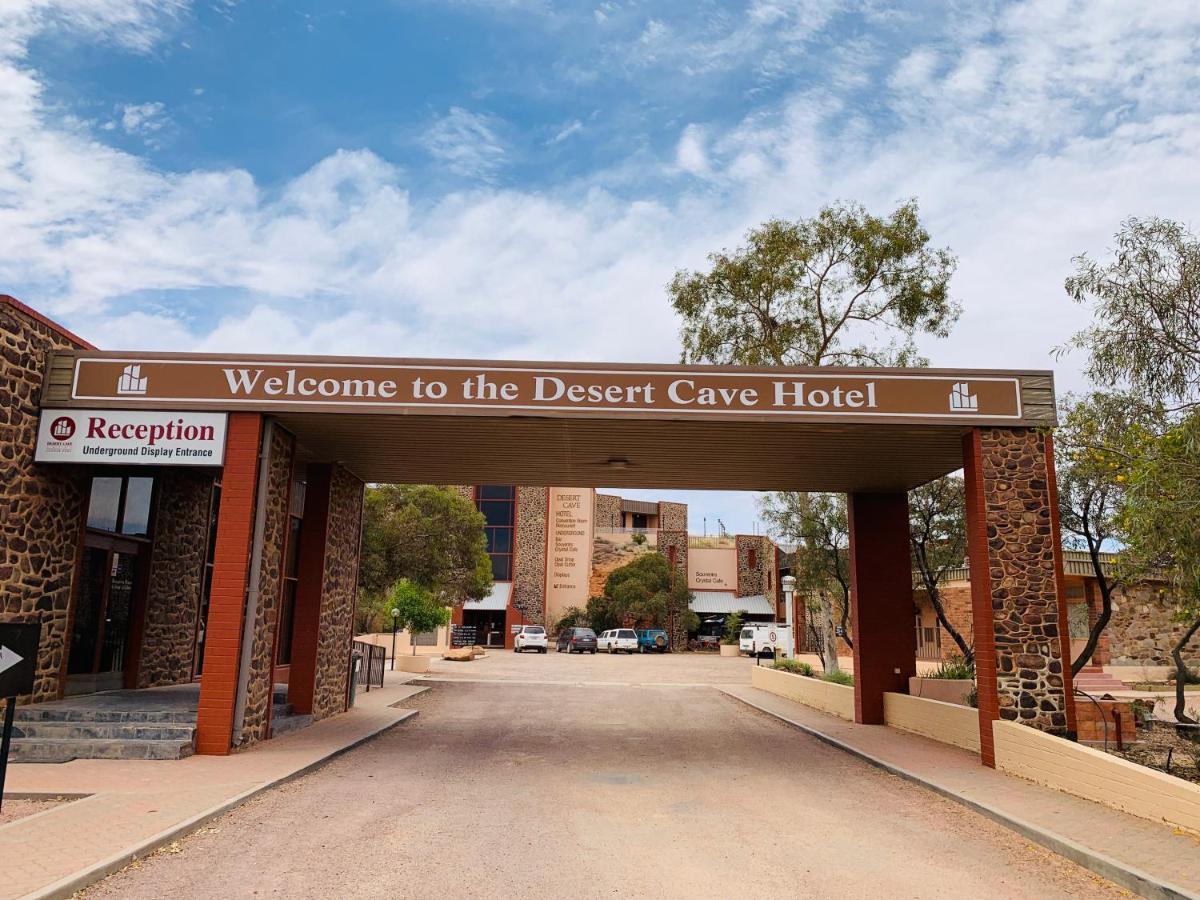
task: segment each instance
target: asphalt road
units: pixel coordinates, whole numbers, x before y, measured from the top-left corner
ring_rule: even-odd
[[[87,897],[151,898],[174,897],[688,897],[777,896],[848,897],[1103,897],[1127,895],[1107,883],[951,802],[864,764],[706,687],[517,684],[501,683],[441,683],[405,704],[420,707],[420,715],[308,776],[267,793],[188,838],[89,889]]]

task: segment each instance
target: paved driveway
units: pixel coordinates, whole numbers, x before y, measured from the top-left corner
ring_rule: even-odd
[[[533,682],[635,684],[748,684],[754,660],[743,657],[721,657],[713,653],[662,654],[578,654],[558,653],[552,648],[545,654],[490,649],[487,656],[470,662],[453,662],[438,658],[431,660],[432,674],[437,678],[502,680],[512,682]]]
[[[435,684],[429,692],[405,703],[419,706],[421,715],[304,778],[267,793],[178,844],[92,888],[87,896],[121,898],[278,896],[283,897],[726,897],[743,895],[841,897],[1121,897],[1110,885],[948,801],[886,774],[764,716],[711,688],[466,682]]]

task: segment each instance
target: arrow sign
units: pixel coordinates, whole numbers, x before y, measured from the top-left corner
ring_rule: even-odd
[[[0,624],[0,697],[9,697],[30,693],[33,689],[36,673],[36,665],[41,625],[36,623]]]
[[[0,645],[0,673],[4,672],[23,660],[24,658],[6,646]]]

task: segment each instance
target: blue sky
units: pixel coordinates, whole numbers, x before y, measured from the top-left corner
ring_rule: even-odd
[[[553,3],[548,0],[362,0],[353,4],[163,0],[10,0],[0,7],[0,291],[14,294],[106,347],[564,359],[671,361],[678,355],[677,328],[663,289],[675,269],[695,266],[766,218],[808,216],[824,202],[856,199],[879,213],[914,195],[936,240],[961,258],[952,289],[966,311],[952,338],[922,346],[936,365],[1055,367],[1061,388],[1081,387],[1078,360],[1050,355],[1085,318],[1061,290],[1074,253],[1103,253],[1123,217],[1157,214],[1192,222],[1200,195],[1200,5],[1191,0],[890,3],[874,0]],[[692,512],[745,532],[754,528],[752,496],[694,495]]]

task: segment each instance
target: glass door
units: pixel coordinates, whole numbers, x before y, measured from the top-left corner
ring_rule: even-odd
[[[131,621],[139,583],[137,546],[120,550],[107,546],[90,545],[84,548],[79,589],[77,594],[68,661],[68,694],[73,694],[118,689],[124,686]]]

